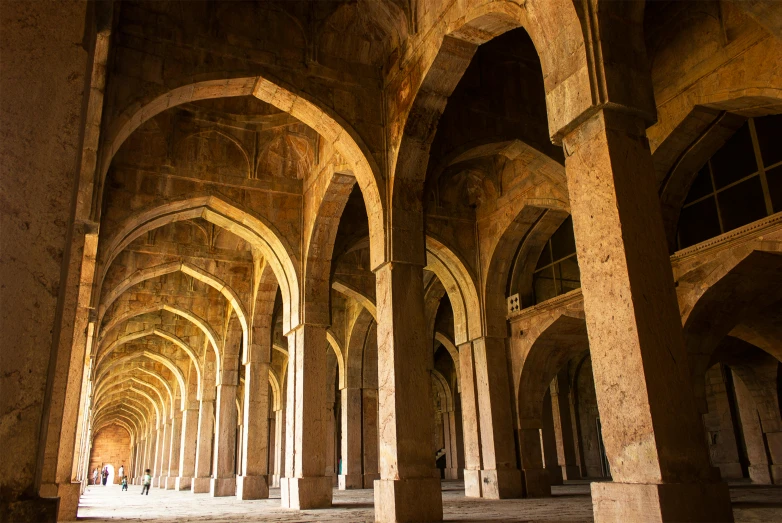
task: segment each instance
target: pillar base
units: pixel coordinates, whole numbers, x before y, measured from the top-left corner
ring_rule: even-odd
[[[771,479],[774,485],[782,484],[782,465],[770,465],[770,471]]]
[[[192,478],[191,485],[191,492],[195,494],[198,493],[209,493],[211,488],[211,477],[206,477],[204,478]]]
[[[521,498],[523,493],[521,472],[517,469],[501,469],[499,470],[481,470],[480,474],[482,486],[482,496],[486,499],[500,499]]]
[[[760,464],[758,465],[750,465],[748,468],[749,476],[753,484],[766,485],[772,484],[772,480],[768,464]]]
[[[238,476],[236,479],[236,495],[238,499],[246,500],[265,499],[269,497],[269,488],[266,476],[259,475],[255,476]]]
[[[363,488],[363,476],[360,474],[343,474],[338,476],[338,486],[339,490],[355,489],[359,489]]]
[[[271,475],[272,481],[271,487],[274,488],[280,488],[280,476],[277,474]]]
[[[81,482],[76,482],[64,483],[58,484],[57,495],[59,498],[59,505],[57,515],[57,521],[67,521],[76,520],[79,501],[81,493]]]
[[[178,491],[190,490],[191,486],[192,478],[190,477],[180,477],[182,476],[174,478],[176,479],[174,489]]]
[[[465,492],[466,497],[478,498],[482,497],[482,488],[480,470],[472,470],[464,469],[463,478],[464,476]]]
[[[568,465],[562,465],[561,468],[562,476],[563,480],[576,480],[581,479],[581,475],[580,470],[578,466]]]
[[[720,463],[718,466],[720,472],[720,476],[723,480],[730,479],[743,479],[743,474],[741,466],[737,461],[732,463]]]
[[[413,479],[387,480],[376,480],[374,491],[375,523],[383,523],[434,521],[443,521],[443,511],[440,478],[417,478]]]
[[[151,487],[155,488],[159,487],[160,482],[160,478],[159,476],[155,476],[152,478]]]
[[[551,497],[551,488],[548,470],[543,469],[524,469],[524,496],[530,498],[536,498]]]
[[[380,475],[376,473],[371,473],[373,474],[368,473],[363,475],[363,488],[368,489],[374,489],[374,481],[378,480],[380,479]]]
[[[724,483],[692,484],[651,484],[601,483],[591,483],[591,492],[595,522],[616,521],[651,522],[674,521],[703,522],[734,522],[728,486]]]
[[[452,480],[457,480],[463,478],[463,469],[455,468],[446,468],[444,471],[445,479]]]
[[[555,466],[557,467],[545,468],[548,474],[550,485],[563,485],[563,469],[559,466]]]
[[[228,478],[211,478],[209,493],[213,497],[221,497],[234,496],[236,493],[236,488],[237,482],[236,477],[232,477]]]
[[[176,486],[176,482],[177,478],[176,476],[168,476],[165,478],[165,482],[163,488],[167,490],[174,490]]]
[[[300,510],[305,509],[327,508],[332,506],[332,484],[333,480],[331,476],[321,476],[317,477],[293,478],[280,478],[281,502],[281,507]]]

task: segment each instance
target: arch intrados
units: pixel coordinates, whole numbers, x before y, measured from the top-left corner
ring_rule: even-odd
[[[572,316],[568,313],[562,313],[549,319],[547,324],[540,326],[539,333],[525,356],[519,376],[518,398],[517,400],[519,420],[525,428],[540,428],[543,398],[548,387],[561,368],[569,361],[589,349],[589,343],[585,318],[579,315]]]
[[[128,423],[120,418],[116,418],[118,419],[108,420],[98,427],[96,427],[95,433],[95,437],[100,434],[100,431],[113,425],[117,425],[124,429],[128,433],[129,439],[133,440],[135,431],[128,425]]]
[[[186,353],[192,362],[196,371],[198,387],[199,391],[202,385],[201,367],[198,357],[190,346],[174,334],[157,328],[153,328],[125,335],[119,338],[110,344],[103,353],[100,353],[97,359],[96,368],[100,367],[101,363],[105,361],[112,351],[126,343],[146,337],[151,336],[156,336],[168,341]]]
[[[138,438],[142,434],[143,434],[146,427],[143,422],[135,417],[132,411],[130,411],[121,406],[115,406],[105,410],[99,417],[95,417],[92,422],[92,426],[95,427],[109,423],[115,419],[121,419],[129,425],[133,427],[134,431],[130,434],[136,434]],[[96,432],[93,428],[92,434],[92,438],[94,438]]]
[[[138,270],[133,273],[120,282],[107,296],[99,308],[98,324],[102,323],[103,319],[109,308],[122,294],[130,288],[144,281],[164,275],[179,271],[210,286],[222,294],[236,312],[243,329],[245,347],[249,339],[249,325],[246,312],[237,293],[225,282],[210,273],[184,261],[175,261]]]
[[[374,266],[380,265],[385,258],[384,225],[384,209],[381,191],[384,186],[380,177],[380,170],[367,146],[350,126],[335,113],[323,108],[306,98],[304,93],[296,91],[289,86],[284,87],[261,76],[202,81],[181,86],[151,100],[136,104],[125,111],[111,128],[101,165],[98,202],[93,212],[100,213],[103,187],[112,159],[126,139],[145,122],[165,110],[184,103],[207,99],[251,95],[293,116],[334,144],[351,165],[362,192],[367,207],[370,230],[371,255]],[[374,214],[371,210],[381,210]]]
[[[140,420],[143,420],[145,426],[152,427],[151,418],[153,414],[143,402],[134,396],[129,396],[125,398],[117,398],[115,394],[110,397],[104,397],[104,402],[99,404],[95,403],[95,413],[96,417],[100,414],[103,408],[107,408],[120,405],[123,409],[127,409],[136,413]]]
[[[214,331],[209,323],[191,311],[166,304],[159,304],[159,305],[131,311],[111,319],[101,331],[99,343],[95,346],[99,347],[113,328],[135,317],[160,311],[166,311],[181,317],[189,321],[198,327],[204,334],[210,343],[215,354],[217,370],[219,371],[220,366],[219,341],[219,335]]]
[[[346,385],[346,373],[344,357],[344,350],[339,340],[330,329],[326,329],[326,338],[335,355],[339,372],[339,386],[340,390],[344,389]]]
[[[457,386],[460,391],[461,382],[459,353],[455,344],[443,333],[439,331],[435,333],[435,340],[439,342],[444,347],[451,357],[453,362],[457,378]]]
[[[453,412],[454,408],[453,403],[453,399],[449,384],[443,375],[437,369],[431,369],[431,373],[433,380],[438,386],[441,392],[441,396],[444,400],[445,412]]]
[[[166,416],[166,403],[163,395],[156,386],[137,377],[129,374],[110,376],[114,379],[106,379],[101,381],[100,385],[95,389],[94,397],[96,402],[112,389],[129,381],[154,390],[158,396],[163,413],[164,419]],[[174,404],[171,404],[171,412],[173,413]]]
[[[282,409],[282,401],[281,388],[280,381],[276,374],[274,370],[270,368],[269,371],[269,381],[272,391],[272,410],[276,412]]]
[[[143,390],[133,386],[122,388],[118,388],[123,383],[115,383],[106,388],[100,398],[96,398],[95,404],[97,409],[105,402],[109,402],[119,395],[123,395],[121,401],[131,401],[135,400],[144,406],[144,402],[134,397],[133,393],[145,399],[152,405],[158,426],[161,421],[165,420],[165,411],[161,412],[161,408],[152,396],[151,396]],[[153,414],[150,410],[149,415]]]
[[[101,419],[100,424],[95,425],[93,440],[100,432],[102,430],[114,424],[119,425],[127,431],[130,437],[131,443],[134,439],[137,432],[136,426],[132,425],[129,419],[118,416],[102,420]]]
[[[374,320],[371,314],[366,308],[362,308],[355,320],[352,327],[347,345],[347,352],[345,356],[346,362],[346,370],[345,385],[348,387],[360,388],[363,381],[363,353],[367,336]]]
[[[133,352],[114,359],[106,363],[105,368],[99,373],[96,372],[97,376],[95,382],[99,381],[105,376],[114,368],[118,366],[140,358],[145,358],[154,362],[160,363],[170,370],[176,379],[179,385],[181,397],[186,397],[186,382],[182,372],[175,363],[168,358],[160,354],[155,353],[145,349]]]
[[[152,370],[145,367],[137,367],[136,371],[138,370],[153,377],[159,381],[167,392],[169,397],[172,413],[175,409],[176,404],[175,393],[172,389],[168,381],[163,376],[156,372]],[[180,397],[180,409],[184,409],[186,405],[186,397]]]
[[[365,308],[372,316],[375,321],[377,321],[377,312],[375,303],[370,297],[353,286],[343,281],[335,279],[332,283],[332,287],[334,290],[347,297],[353,299]]]
[[[426,239],[427,257],[427,268],[433,272],[443,284],[449,295],[454,311],[454,317],[462,320],[455,322],[455,341],[458,346],[470,339],[475,339],[482,335],[482,328],[480,312],[480,303],[474,280],[465,263],[450,249],[443,243],[431,235],[427,235]]]

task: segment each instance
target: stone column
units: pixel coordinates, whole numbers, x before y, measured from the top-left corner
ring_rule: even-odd
[[[277,445],[276,436],[277,431],[276,428],[276,411],[270,411],[268,421],[268,437],[269,439],[268,444],[267,483],[269,487],[273,487],[273,476],[275,472],[277,464],[276,461],[276,449]]]
[[[524,496],[532,498],[547,497],[551,496],[551,484],[549,471],[544,468],[541,439],[541,426],[532,426],[522,419],[522,425],[518,433],[518,440],[520,459],[522,468],[523,490]]]
[[[458,428],[459,423],[457,414],[453,409],[442,413],[445,441],[447,453],[446,454],[446,460],[445,479],[457,480],[463,478],[463,461],[461,457],[461,447]]]
[[[760,420],[756,405],[749,390],[741,379],[737,377],[735,372],[731,371],[733,375],[733,380],[736,403],[742,430],[747,456],[749,462],[748,471],[750,479],[753,484],[772,485],[772,478],[767,451]]]
[[[480,420],[478,414],[478,407],[474,352],[472,342],[467,342],[459,346],[459,360],[462,384],[461,389],[463,437],[464,441],[464,470],[465,496],[481,498],[483,490],[480,476],[481,464],[481,453]]]
[[[155,429],[151,439],[150,465],[152,480],[152,487],[154,485],[160,470],[161,464],[162,442],[161,443],[163,428],[159,427]]]
[[[380,469],[381,479],[375,482],[375,518],[377,522],[428,521],[442,521],[442,499],[439,475],[431,449],[433,415],[431,402],[425,399],[430,397],[430,377],[428,371],[428,354],[432,351],[426,342],[423,305],[423,274],[421,265],[413,263],[388,262],[376,270],[378,333],[378,384],[380,443]]]
[[[543,399],[542,418],[541,441],[543,452],[544,467],[549,476],[550,485],[563,485],[563,477],[562,470],[559,465],[557,447],[552,409],[552,395],[547,391]]]
[[[509,385],[505,338],[483,337],[472,341],[474,354],[476,386],[480,420],[482,469],[481,471],[482,497],[490,499],[514,498],[522,495],[522,478],[516,464],[515,441],[513,431],[513,418],[510,400],[511,395]]]
[[[159,463],[156,469],[156,474],[153,486],[163,488],[165,488],[165,478],[168,472],[169,466],[169,454],[171,442],[171,420],[167,419],[164,423],[160,440],[160,445],[161,447],[159,452],[160,456]]]
[[[198,431],[195,464],[195,472],[191,484],[191,493],[203,493],[210,492],[211,478],[210,464],[212,455],[213,421],[213,414],[215,406],[215,402],[213,398],[207,399],[202,398],[200,405],[198,423]]]
[[[363,421],[362,426],[363,432],[362,436],[363,446],[363,488],[374,488],[374,481],[380,479],[380,475],[378,471],[379,463],[379,458],[378,409],[378,396],[377,389],[362,389],[362,409]]]
[[[362,459],[362,390],[358,388],[345,388],[340,391],[341,411],[341,443],[342,469],[339,475],[339,490],[363,488]]]
[[[246,361],[245,368],[242,449],[241,474],[237,479],[237,490],[236,494],[239,499],[259,499],[268,498],[268,453],[269,367],[269,361]]]
[[[224,368],[221,373],[221,380],[217,387],[217,392],[215,418],[216,423],[214,439],[214,458],[213,475],[210,485],[210,494],[215,497],[232,496],[236,494],[236,478],[234,470],[234,465],[236,450],[237,412],[236,403],[237,381],[237,374],[236,369]]]
[[[642,119],[613,109],[599,109],[563,138],[566,168],[595,383],[606,451],[611,467],[613,483],[591,483],[595,521],[654,521],[664,520],[733,521],[728,489],[711,467],[688,373],[687,358],[650,151]]]
[[[273,487],[280,488],[280,481],[285,469],[285,428],[286,422],[283,409],[275,411],[275,453],[274,468]]]
[[[179,455],[178,475],[175,480],[174,489],[179,491],[190,489],[195,472],[196,451],[197,447],[199,426],[199,409],[197,408],[188,408],[182,411],[180,443],[178,457]]]
[[[287,508],[308,509],[330,507],[332,502],[332,478],[325,476],[326,453],[331,450],[324,448],[327,427],[324,421],[324,411],[326,384],[326,356],[327,344],[325,327],[304,324],[297,327],[287,334],[289,351],[285,458],[285,477],[280,480],[282,506]]]
[[[581,478],[576,455],[570,409],[569,396],[570,390],[568,373],[566,369],[561,371],[553,381],[550,388],[554,435],[556,440],[557,458],[558,463],[561,468],[561,475],[563,480],[572,480]]]
[[[174,489],[176,486],[176,480],[179,475],[181,437],[182,429],[183,411],[175,408],[174,414],[171,419],[170,428],[170,443],[168,456],[167,473],[165,479],[165,484],[161,485],[164,489]]]

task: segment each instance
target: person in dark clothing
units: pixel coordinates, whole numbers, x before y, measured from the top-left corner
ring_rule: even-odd
[[[108,467],[106,466],[103,471],[102,476],[102,482],[103,486],[106,486],[108,477],[109,475]]]

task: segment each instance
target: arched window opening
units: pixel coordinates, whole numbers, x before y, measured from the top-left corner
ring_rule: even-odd
[[[750,118],[702,167],[691,187],[681,212],[679,221],[677,239],[679,250],[691,246],[775,213],[782,211],[782,114],[758,118]]]
[[[580,273],[576,253],[576,248],[573,229],[572,218],[568,217],[555,232],[548,241],[539,258],[533,276],[533,287],[535,303],[540,303],[580,287]]]

